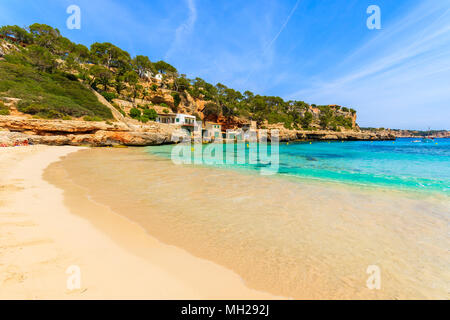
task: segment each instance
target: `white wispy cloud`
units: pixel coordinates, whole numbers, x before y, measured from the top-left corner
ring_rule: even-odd
[[[197,20],[197,10],[196,5],[194,0],[185,0],[189,11],[188,19],[178,26],[175,31],[175,37],[173,42],[166,54],[165,58],[168,59],[181,47],[185,37],[193,31],[195,24]]]
[[[330,70],[311,79],[311,86],[288,95],[292,99],[299,98],[318,103],[335,103],[357,107],[363,124],[408,127],[414,126],[427,127],[427,122],[443,127],[447,126],[450,115],[450,92],[447,79],[450,79],[450,8],[442,3],[426,1],[406,14],[403,18],[390,25],[383,26],[378,35],[353,52],[334,70]],[[378,114],[386,114],[386,119],[381,118]],[[376,124],[371,119],[378,119]]]
[[[297,9],[301,1],[302,0],[298,0],[292,9],[290,13],[283,24],[282,25],[280,29],[273,39],[270,41],[264,50],[265,53],[269,48],[271,48],[276,41],[284,30],[288,24],[291,19],[293,15]]]
[[[262,61],[261,62],[252,64],[253,66],[248,73],[247,77],[245,79],[242,83],[247,84],[252,76],[257,70],[259,66],[266,66],[271,64],[272,59],[273,55],[272,48],[275,43],[287,26],[292,17],[298,8],[299,4],[300,4],[301,0],[297,0],[297,1],[284,22],[277,33],[267,44],[263,49],[259,58],[256,58]],[[269,60],[269,63],[266,61]]]

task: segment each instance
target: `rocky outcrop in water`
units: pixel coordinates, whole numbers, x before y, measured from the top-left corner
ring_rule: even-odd
[[[290,130],[285,128],[281,125],[272,125],[267,129],[275,129],[279,131],[279,137],[280,141],[297,141],[302,140],[325,141],[337,141],[341,140],[346,141],[361,141],[384,140],[395,140],[396,138],[389,130],[377,131],[378,132],[364,131],[350,130],[341,132],[328,130]]]
[[[422,138],[426,137],[431,138],[450,138],[450,131],[446,130],[431,130],[427,131],[411,130],[400,130],[396,129],[391,131],[393,132],[393,133],[396,137],[401,138]]]

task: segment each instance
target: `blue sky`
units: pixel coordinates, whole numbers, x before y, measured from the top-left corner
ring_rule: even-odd
[[[287,99],[295,99],[317,104],[337,104],[354,108],[358,111],[358,123],[363,126],[428,129],[450,129],[450,0],[338,0],[334,1],[316,0],[287,0],[283,1],[255,0],[240,1],[234,0],[215,1],[211,0],[138,0],[130,1],[108,0],[1,0],[0,5],[0,25],[13,24],[24,26],[36,22],[45,23],[59,28],[64,36],[88,46],[94,42],[112,42],[134,55],[141,54],[148,55],[152,61],[163,59],[172,64],[189,77],[200,77],[214,84],[218,82],[242,91],[248,90],[265,95],[277,95]],[[82,15],[81,30],[67,30],[66,25],[66,8],[72,4],[79,5]],[[367,15],[366,10],[369,5],[378,5],[381,10],[381,30],[369,30],[366,26]]]

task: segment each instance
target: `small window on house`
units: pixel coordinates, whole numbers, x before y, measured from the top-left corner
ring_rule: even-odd
[[[180,122],[180,119],[178,118],[177,117],[176,122]]]

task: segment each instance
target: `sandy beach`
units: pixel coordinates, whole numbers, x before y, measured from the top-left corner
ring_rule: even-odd
[[[275,296],[247,288],[241,278],[232,271],[206,260],[195,257],[181,249],[163,244],[150,236],[139,226],[113,212],[105,206],[88,200],[82,202],[78,197],[77,208],[84,211],[89,220],[73,214],[66,204],[74,199],[66,199],[63,191],[45,181],[42,176],[45,169],[52,163],[80,149],[75,147],[32,146],[28,147],[4,148],[0,149],[0,299],[229,299],[271,299]],[[70,274],[66,273],[71,266],[78,266],[81,273],[81,289],[69,290],[67,284]],[[85,192],[80,189],[72,192]],[[95,226],[102,225],[101,230]]]
[[[114,238],[114,228],[103,222],[109,220],[83,204],[82,199],[91,199],[87,204],[102,204],[121,217],[128,219],[163,243],[182,249],[194,256],[212,262],[238,274],[247,287],[278,296],[296,299],[446,299],[448,295],[448,256],[447,216],[449,205],[447,197],[399,191],[389,189],[352,186],[291,178],[269,177],[227,169],[190,165],[175,165],[171,160],[151,154],[152,147],[120,149],[114,148],[93,148],[70,154],[62,161],[51,164],[44,174],[44,179],[64,191],[65,204],[76,215],[89,221],[98,229]],[[382,273],[382,285],[380,291],[367,288],[367,267],[377,265]],[[127,235],[118,241],[127,245],[127,250],[141,256],[146,250],[139,250],[139,241],[130,241]],[[159,266],[166,270],[174,266],[161,261]]]
[[[149,154],[143,149],[91,148],[32,146],[0,149],[0,299],[280,299],[448,299],[448,244],[447,227],[448,199],[384,190],[375,190],[252,175],[221,169],[174,165],[171,161]],[[367,288],[367,267],[376,264],[382,271],[382,289],[374,290]],[[73,278],[73,268],[80,271],[81,288],[75,290],[66,284]]]

